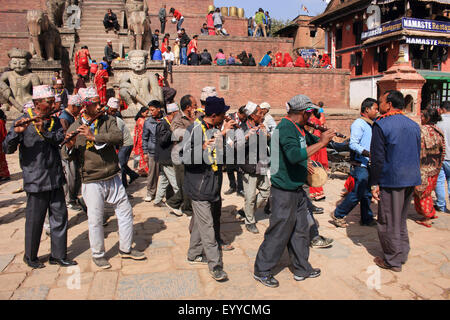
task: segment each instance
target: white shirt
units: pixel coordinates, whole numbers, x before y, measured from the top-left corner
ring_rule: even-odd
[[[173,63],[174,59],[174,54],[175,53],[171,52],[170,53],[166,51],[166,53],[165,51],[162,55],[163,59],[167,61],[172,61]]]

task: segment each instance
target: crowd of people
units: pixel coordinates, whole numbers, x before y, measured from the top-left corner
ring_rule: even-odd
[[[111,97],[103,109],[101,93],[94,87],[81,88],[63,102],[64,91],[56,74],[54,87],[43,85],[33,87],[33,99],[6,135],[4,115],[0,113],[0,131],[3,149],[0,153],[0,173],[3,182],[9,178],[4,154],[10,154],[19,149],[21,167],[23,171],[23,188],[27,194],[24,263],[33,268],[43,268],[44,264],[37,258],[44,221],[48,221],[52,245],[49,263],[70,266],[77,263],[67,258],[67,209],[84,210],[88,217],[89,238],[93,261],[100,269],[112,267],[105,257],[103,226],[105,222],[104,203],[114,205],[119,227],[119,254],[123,259],[145,260],[145,254],[133,248],[133,211],[126,188],[141,176],[147,176],[147,194],[144,201],[168,210],[177,216],[187,215],[191,218],[186,230],[191,236],[186,260],[192,264],[206,264],[214,280],[222,281],[228,278],[224,268],[222,251],[234,250],[233,245],[221,239],[220,224],[222,200],[223,172],[229,176],[229,189],[223,192],[227,196],[235,193],[245,201],[242,209],[236,212],[236,217],[244,222],[247,232],[259,234],[254,211],[262,207],[271,221],[255,259],[254,278],[270,288],[279,286],[272,272],[287,246],[293,267],[294,279],[299,281],[320,276],[321,270],[308,263],[309,249],[331,247],[333,240],[320,235],[317,223],[313,216],[325,212],[311,202],[324,200],[323,189],[309,187],[307,176],[315,174],[314,163],[318,162],[327,167],[326,147],[336,148],[332,141],[336,131],[312,126],[325,124],[323,103],[313,103],[306,95],[297,95],[287,102],[287,114],[278,124],[270,117],[270,104],[249,102],[231,114],[223,98],[219,98],[215,87],[206,87],[201,91],[200,106],[193,94],[182,97],[179,104],[151,101],[140,109],[136,117],[136,127],[133,138],[121,117],[119,99]],[[416,222],[426,227],[431,227],[437,211],[446,212],[445,181],[449,181],[448,168],[450,159],[445,151],[450,139],[450,102],[445,102],[440,109],[429,108],[422,111],[422,127],[404,115],[405,103],[402,93],[392,90],[382,94],[379,101],[369,98],[362,103],[361,116],[351,125],[351,136],[347,144],[351,152],[351,172],[352,186],[331,216],[335,227],[347,227],[346,217],[356,205],[360,204],[362,226],[377,227],[383,254],[373,260],[379,267],[400,272],[407,259],[410,248],[406,220],[412,197],[417,212],[424,217]],[[127,167],[132,151],[139,156],[139,173]],[[372,198],[378,201],[377,220],[371,210]],[[437,203],[433,204],[432,191],[437,195]]]

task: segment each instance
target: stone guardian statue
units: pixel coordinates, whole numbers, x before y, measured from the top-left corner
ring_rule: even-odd
[[[9,67],[13,71],[8,71],[3,73],[0,78],[0,93],[3,97],[6,100],[20,112],[23,112],[23,105],[29,101],[32,100],[33,86],[41,85],[41,81],[37,75],[32,73],[29,69],[31,56],[30,52],[21,49],[13,48],[8,53],[8,57],[10,58]]]
[[[155,73],[146,73],[146,63],[148,55],[148,52],[143,50],[133,50],[128,53],[129,63],[132,70],[133,71],[123,74],[119,82],[119,93],[121,97],[129,107],[139,108],[143,106],[147,106],[150,101],[157,100],[164,104],[162,88],[158,84],[158,80]]]

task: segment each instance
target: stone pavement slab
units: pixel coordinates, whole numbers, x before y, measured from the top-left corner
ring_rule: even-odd
[[[140,178],[126,190],[135,197],[132,201],[135,228],[134,237],[136,247],[145,252],[148,258],[144,261],[122,260],[118,254],[118,231],[117,220],[111,207],[107,205],[108,224],[105,228],[106,255],[112,265],[111,270],[101,270],[93,264],[89,247],[87,217],[83,212],[69,210],[68,256],[78,262],[77,271],[50,265],[47,261],[51,245],[49,236],[42,235],[39,256],[45,264],[45,269],[32,270],[22,262],[24,247],[24,211],[26,198],[24,193],[11,194],[22,185],[17,154],[6,156],[14,179],[0,185],[0,299],[226,299],[262,299],[266,300],[285,299],[299,300],[326,299],[389,299],[450,299],[450,253],[448,246],[450,239],[450,214],[440,213],[432,228],[424,228],[413,221],[418,217],[411,205],[407,222],[411,248],[409,258],[401,273],[378,269],[372,261],[381,251],[376,228],[359,226],[360,213],[358,206],[346,217],[350,225],[347,229],[337,228],[331,224],[329,215],[341,199],[339,195],[347,176],[336,174],[324,187],[327,199],[314,204],[325,209],[325,213],[314,217],[319,225],[320,234],[334,239],[333,247],[325,249],[311,249],[309,260],[312,266],[322,270],[321,277],[300,282],[294,282],[287,250],[273,272],[281,285],[276,289],[268,288],[253,279],[254,262],[270,219],[261,209],[257,211],[259,234],[252,234],[247,231],[244,224],[236,219],[235,212],[243,207],[244,199],[233,195],[224,197],[223,203],[221,236],[236,248],[232,251],[223,253],[224,270],[229,274],[229,281],[221,283],[213,281],[206,265],[193,266],[186,262],[187,251],[189,246],[189,216],[177,217],[170,214],[168,209],[154,207],[152,203],[143,202],[146,192],[146,179]],[[372,203],[372,210],[377,213],[377,203]],[[224,174],[224,186],[229,184]]]

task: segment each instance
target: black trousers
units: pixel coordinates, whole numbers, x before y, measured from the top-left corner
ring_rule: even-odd
[[[406,188],[380,188],[380,200],[378,208],[377,229],[385,260],[390,266],[397,267],[401,267],[407,260],[410,249],[408,232],[407,227],[407,212],[413,195],[414,187]]]
[[[161,26],[160,34],[161,33],[163,36],[165,33],[166,21],[164,20],[160,20]]]
[[[179,191],[165,202],[173,208],[180,209],[185,213],[188,215],[192,215],[193,211],[192,208],[192,204],[191,200],[183,190],[184,180],[184,165],[174,165],[175,174],[177,183],[179,187]]]
[[[44,221],[47,211],[49,212],[49,218],[51,234],[51,256],[57,259],[62,259],[66,258],[67,244],[67,236],[68,216],[63,187],[50,191],[35,193],[27,193],[27,205],[25,210],[26,214],[25,231],[25,256],[31,260],[36,260],[38,254]]]
[[[108,21],[103,21],[103,22],[105,29],[108,29],[113,28],[118,31],[120,28],[118,21],[117,20],[112,23]]]
[[[122,146],[119,150],[118,157],[121,170],[122,183],[124,187],[128,186],[127,176],[129,176],[131,180],[140,176],[128,166],[128,162],[133,148],[133,146]]]
[[[312,267],[308,261],[309,255],[309,247],[310,243],[309,226],[307,218],[308,212],[306,201],[306,195],[303,189],[295,191],[287,191],[272,187],[271,190],[271,202],[272,213],[270,216],[270,224],[265,233],[264,240],[260,247],[255,261],[254,270],[255,275],[260,276],[267,276],[272,274],[272,270],[278,263],[286,247],[287,247],[294,270],[294,274],[298,276],[307,276],[313,271]]]
[[[226,169],[228,178],[229,180],[229,185],[230,189],[235,189],[238,191],[243,191],[243,173],[238,170],[237,166],[231,165],[227,165]],[[234,172],[236,172],[237,178],[235,178]]]

